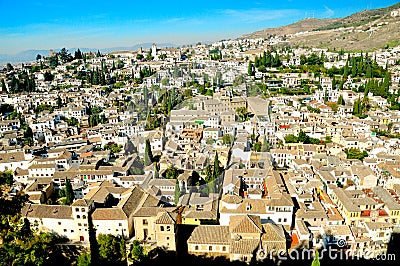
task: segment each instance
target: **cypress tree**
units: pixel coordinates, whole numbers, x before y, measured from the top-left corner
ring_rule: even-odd
[[[154,171],[153,178],[157,179],[158,177],[159,179],[159,168],[157,163],[154,163]]]
[[[181,194],[179,186],[179,184],[178,180],[176,180],[175,189],[174,197],[174,201],[175,205],[177,205],[179,201],[179,198]]]
[[[262,152],[269,152],[269,144],[267,140],[265,135],[264,134],[263,141],[261,149]]]
[[[345,105],[345,102],[342,95],[340,95],[338,99],[338,103],[337,101],[338,105]]]
[[[72,186],[69,179],[68,178],[66,179],[65,192],[66,197],[65,201],[66,205],[68,205],[72,204],[72,203],[74,199],[74,194]]]
[[[218,157],[218,153],[216,152],[214,159],[214,172],[213,172],[215,177],[218,177],[222,172],[222,171],[219,164],[220,163]]]
[[[1,80],[2,91],[5,92],[7,92],[7,90],[4,79],[3,77]]]
[[[147,138],[145,143],[146,145],[145,149],[144,162],[146,166],[150,165],[153,161],[153,157],[151,149],[150,140],[148,139]]]
[[[148,90],[146,84],[143,88],[143,93],[144,101],[146,108],[148,105]]]
[[[358,115],[359,113],[359,107],[360,99],[359,99],[355,101],[353,105],[353,115]]]
[[[250,76],[254,76],[253,65],[251,61],[249,61],[248,68],[248,75]]]

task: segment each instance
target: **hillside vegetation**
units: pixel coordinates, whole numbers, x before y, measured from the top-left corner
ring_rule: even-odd
[[[391,11],[400,9],[400,3],[389,7],[372,10],[366,10],[351,15],[344,18],[334,19],[305,19],[289,25],[277,28],[270,28],[242,36],[246,38],[267,38],[271,36],[285,36],[289,44],[294,47],[314,48],[326,48],[330,50],[341,50],[354,51],[361,50],[368,51],[400,45],[400,16],[394,17],[391,16]]]

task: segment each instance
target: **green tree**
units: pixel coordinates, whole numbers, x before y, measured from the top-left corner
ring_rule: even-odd
[[[359,99],[355,101],[353,105],[353,115],[359,116],[357,115],[362,115],[361,102],[361,100]]]
[[[208,164],[205,169],[205,182],[208,183],[212,181],[213,181],[213,170],[211,165],[209,164]]]
[[[266,138],[266,137],[264,134],[261,150],[261,152],[269,152],[270,150],[270,144]]]
[[[214,169],[213,167],[214,175],[215,177],[219,177],[222,173],[222,168],[220,166],[220,162],[218,157],[218,153],[216,151],[214,158]]]
[[[144,261],[148,256],[149,255],[145,254],[144,249],[142,245],[140,245],[139,241],[135,240],[132,243],[131,247],[131,251],[129,255],[129,260],[133,261],[135,263],[139,263]]]
[[[230,146],[232,143],[232,138],[231,134],[224,134],[222,138],[224,146],[225,145],[226,145]]]
[[[52,81],[54,79],[54,75],[47,71],[43,74],[44,76],[44,80],[47,81]]]
[[[236,112],[238,115],[241,121],[247,121],[248,117],[248,115],[247,108],[245,107],[238,107],[240,108],[236,108]]]
[[[10,170],[6,170],[8,171],[0,172],[0,185],[7,184],[8,186],[12,186],[14,182],[13,176],[13,172]]]
[[[350,149],[345,149],[344,152],[346,153],[347,157],[347,159],[357,159],[363,161],[364,158],[367,157],[368,157],[368,153],[365,151],[361,151],[360,149],[356,148],[348,148]]]
[[[147,86],[144,86],[143,89],[143,97],[144,103],[147,109],[148,103],[148,90]]]
[[[58,54],[60,58],[60,60],[64,63],[69,62],[73,60],[73,58],[66,48],[62,48]]]
[[[157,179],[158,177],[159,179],[159,168],[157,163],[154,163],[154,171],[153,178]]]
[[[146,166],[150,165],[153,161],[153,156],[151,148],[150,141],[149,139],[146,139],[145,144],[146,145],[145,148],[144,162],[145,166]]]
[[[88,266],[92,265],[91,261],[91,257],[90,253],[85,252],[81,254],[80,254],[77,259],[77,264],[75,265],[80,266]]]
[[[308,136],[304,131],[300,130],[298,137],[298,141],[304,143],[306,143],[308,139]]]
[[[7,89],[4,78],[1,79],[1,84],[2,92],[7,92]]]
[[[319,253],[317,249],[315,252],[315,256],[311,264],[311,266],[320,266],[319,255]]]
[[[104,150],[110,150],[112,154],[116,154],[120,152],[121,151],[123,147],[122,145],[118,145],[114,142],[110,142],[105,145],[104,146]]]
[[[345,105],[345,102],[342,95],[340,95],[337,102],[338,105]]]
[[[66,179],[65,192],[65,202],[64,200],[65,205],[71,205],[73,202],[74,198],[74,194],[72,186],[70,181],[67,177]]]
[[[32,129],[28,126],[24,132],[24,136],[25,140],[27,138],[33,138],[33,133]]]
[[[137,54],[136,59],[140,61],[145,58],[144,57],[142,54],[141,54]]]
[[[250,76],[254,76],[255,72],[254,74],[254,69],[253,64],[250,60],[249,62],[248,67],[248,75]]]
[[[179,175],[179,171],[176,167],[172,166],[170,166],[166,169],[165,174],[165,178],[168,179],[176,179]]]
[[[48,58],[48,59],[50,67],[54,69],[56,67],[59,65],[58,57],[59,56],[55,55]]]
[[[57,101],[57,107],[60,109],[62,106],[62,100],[60,96],[58,94]]]
[[[6,67],[7,72],[9,72],[13,70],[14,69],[12,65],[10,64],[12,63],[8,63],[7,62]]]
[[[41,233],[31,229],[28,219],[21,219],[21,210],[27,201],[29,197],[21,193],[17,193],[14,197],[10,197],[3,192],[11,188],[5,178],[0,178],[0,207],[0,238],[2,243],[0,246],[0,265],[55,265],[58,260],[58,265],[68,265],[72,263],[69,259],[63,256],[58,244],[62,243],[63,239],[55,235],[48,233]]]
[[[75,56],[74,54],[75,59],[83,59],[82,53],[79,48],[77,49],[79,50],[75,51]]]
[[[97,240],[98,244],[98,248],[100,263],[102,265],[126,265],[126,255],[125,240],[120,236],[116,236],[109,234],[100,234]]]
[[[168,86],[169,84],[169,78],[165,77],[161,80],[161,84],[164,86]]]
[[[125,65],[123,61],[119,60],[117,62],[117,69],[122,69],[124,66]]]
[[[260,152],[261,150],[262,145],[261,142],[258,142],[254,143],[252,147],[253,151]]]
[[[181,195],[181,193],[179,185],[179,182],[180,181],[176,180],[175,188],[174,197],[174,201],[175,205],[178,205],[179,199]]]

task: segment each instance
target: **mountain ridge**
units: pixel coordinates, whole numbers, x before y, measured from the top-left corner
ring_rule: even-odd
[[[243,35],[242,38],[268,38],[271,36],[278,36],[285,37],[289,45],[296,47],[313,48],[325,48],[333,50],[375,50],[381,48],[400,45],[400,28],[397,24],[400,19],[400,2],[391,6],[375,9],[359,11],[343,18],[327,19],[321,19],[309,18],[301,20],[291,24],[275,28],[268,28],[251,33]],[[392,11],[398,11],[397,16],[392,16]]]

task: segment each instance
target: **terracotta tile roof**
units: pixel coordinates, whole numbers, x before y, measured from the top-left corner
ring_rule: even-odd
[[[226,194],[222,196],[221,200],[226,203],[231,203],[238,204],[242,202],[243,201],[242,197],[241,197],[237,195],[232,195]]]
[[[67,150],[64,150],[58,157],[57,159],[67,159],[71,157],[72,155],[72,153]]]
[[[164,212],[156,221],[155,223],[158,224],[175,224],[177,219],[178,213],[174,213]]]
[[[28,169],[47,169],[45,168],[54,169],[55,167],[55,165],[53,164],[33,164],[31,165],[30,165]]]
[[[143,190],[138,187],[139,186],[134,186],[134,187],[130,189],[131,193],[129,196],[121,200],[118,204],[118,205],[124,212],[127,216],[129,216],[134,212],[136,211],[144,194]]]
[[[92,217],[92,219],[95,220],[124,220],[128,218],[123,211],[119,208],[98,208],[93,212]]]
[[[262,225],[264,232],[264,233],[262,236],[262,241],[270,242],[283,241],[285,244],[286,240],[285,233],[283,228],[282,225],[279,225],[271,223],[267,223]]]
[[[0,159],[0,163],[7,163],[14,162],[25,161],[24,152],[9,152],[5,153],[1,153]]]
[[[189,244],[224,244],[228,245],[230,241],[229,227],[227,226],[211,225],[200,225],[195,228],[192,233],[187,242]]]
[[[14,173],[14,176],[24,176],[29,175],[29,171],[26,169],[17,168]]]
[[[27,204],[22,208],[21,213],[22,217],[33,218],[43,218],[64,219],[72,219],[72,207],[68,206],[58,205]]]
[[[89,139],[88,138],[89,143],[101,143],[101,137],[94,137]]]
[[[72,205],[70,206],[80,206],[85,207],[90,206],[93,202],[92,200],[84,199],[79,199],[75,201],[74,201]]]
[[[248,233],[261,234],[262,232],[262,227],[261,223],[260,216],[250,215],[238,215],[236,216],[232,216],[231,215],[229,224],[230,232],[233,233]]]

